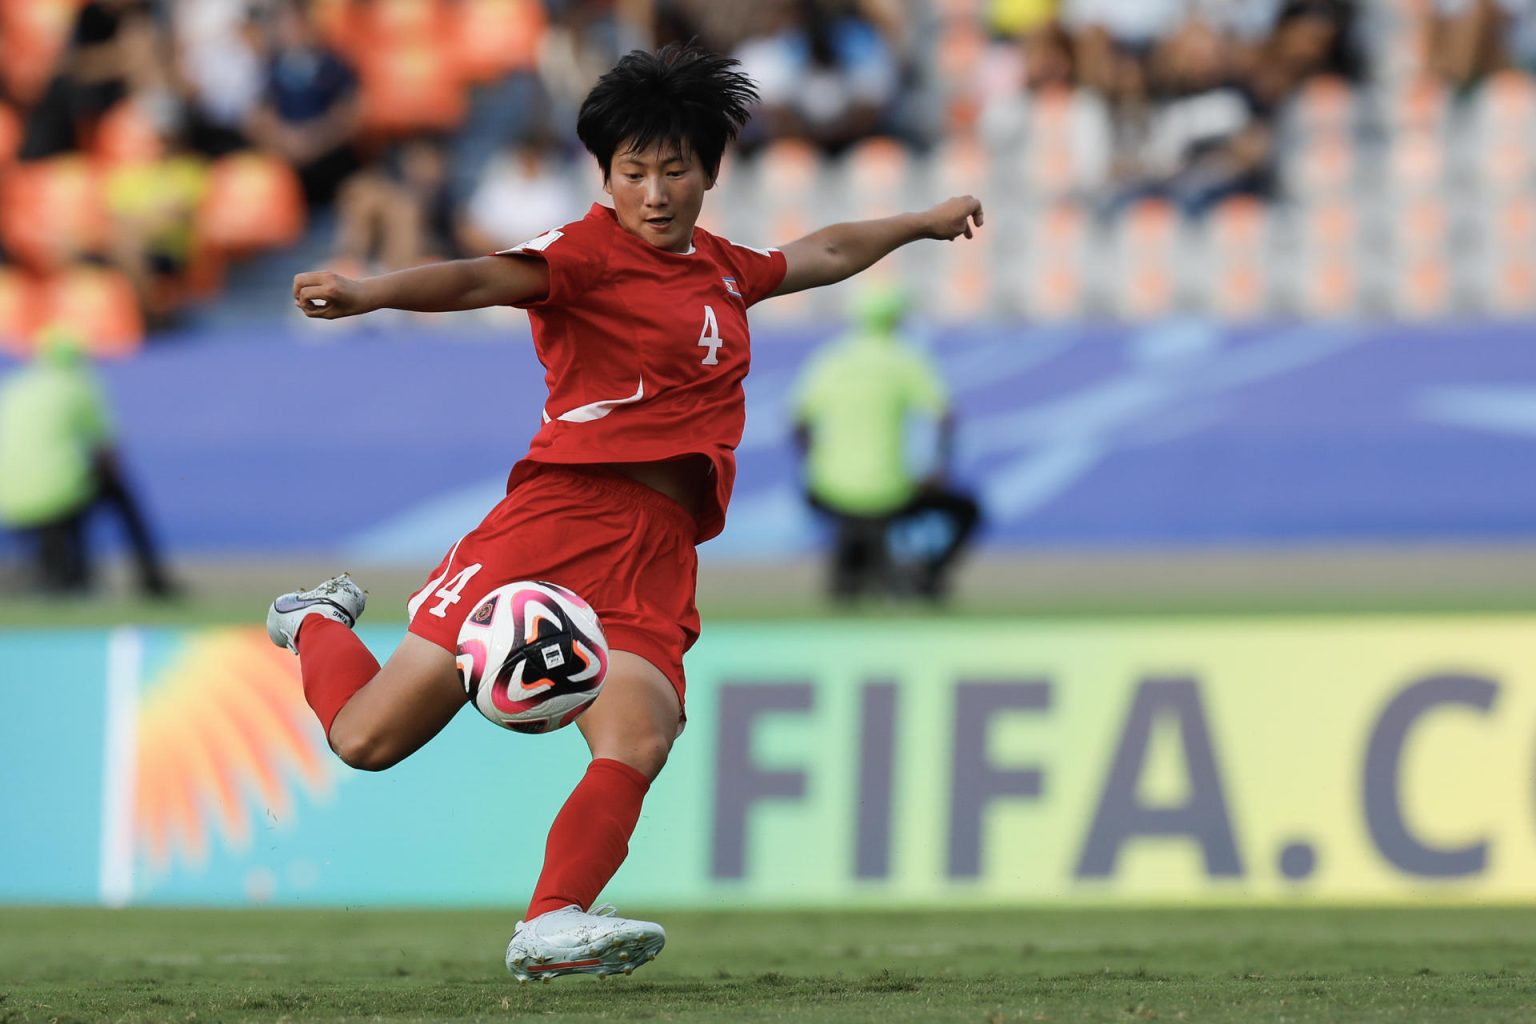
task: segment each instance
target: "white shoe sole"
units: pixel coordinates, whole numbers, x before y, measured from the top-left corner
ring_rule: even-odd
[[[616,936],[595,945],[580,959],[561,960],[551,955],[520,953],[514,956],[510,946],[505,965],[519,983],[551,979],[564,975],[587,974],[602,976],[631,973],[637,968],[655,959],[665,944],[665,935],[640,932],[627,936]]]

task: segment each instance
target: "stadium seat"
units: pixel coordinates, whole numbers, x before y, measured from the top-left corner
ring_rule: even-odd
[[[808,200],[820,183],[822,167],[820,158],[812,145],[804,140],[795,138],[777,139],[765,146],[757,156],[755,178],[759,194],[774,207],[799,205]]]
[[[993,158],[985,146],[972,137],[960,136],[948,139],[934,151],[928,162],[930,185],[936,195],[946,196],[963,194],[990,195],[993,176]]]
[[[0,238],[11,255],[23,264],[37,270],[54,269],[103,248],[107,221],[99,172],[84,157],[66,156],[14,165],[0,182]]]
[[[1257,318],[1268,311],[1270,286],[1267,255],[1270,248],[1269,212],[1266,205],[1253,197],[1235,197],[1222,203],[1206,217],[1203,235],[1203,271],[1199,276],[1203,297],[1202,306],[1210,312],[1227,319],[1247,320]]]
[[[1490,76],[1476,93],[1474,116],[1480,131],[1487,133],[1505,133],[1524,134],[1531,123],[1536,122],[1536,79],[1521,70],[1507,69]]]
[[[0,350],[18,358],[29,354],[40,315],[38,290],[34,281],[27,275],[12,268],[0,266]]]
[[[1084,271],[1090,242],[1088,218],[1078,205],[1060,202],[1037,212],[1026,234],[1028,241],[1022,260],[1025,274],[1024,307],[1013,311],[1033,319],[1060,320],[1082,315],[1086,310],[1087,291]]]
[[[945,120],[951,132],[969,132],[975,127],[980,113],[979,97],[974,90],[964,87],[973,78],[974,70],[982,65],[988,43],[980,22],[973,18],[949,18],[942,22],[936,48],[937,74],[939,81],[950,84],[944,103]]]
[[[1142,201],[1124,211],[1115,227],[1115,265],[1117,269],[1112,302],[1117,313],[1131,320],[1143,320],[1172,313],[1177,301],[1179,283],[1174,269],[1182,265],[1179,255],[1181,222],[1177,211],[1170,203],[1155,199]]]
[[[455,9],[452,30],[455,56],[467,78],[476,82],[490,81],[511,72],[532,69],[537,65],[539,48],[548,27],[544,4],[537,0],[460,0]]]
[[[1413,196],[1436,192],[1443,186],[1445,179],[1446,150],[1443,140],[1436,134],[1426,131],[1399,132],[1391,141],[1388,159],[1389,180],[1393,191],[1400,195]]]
[[[1394,250],[1417,252],[1444,251],[1447,242],[1449,215],[1444,202],[1436,195],[1428,195],[1415,200],[1395,210],[1392,219],[1396,234]]]
[[[312,0],[309,6],[310,17],[325,43],[335,51],[352,59],[364,48],[364,34],[362,22],[363,9],[358,0]]]
[[[1387,125],[1392,134],[1421,132],[1442,133],[1445,129],[1449,103],[1447,88],[1441,81],[1422,74],[1390,92],[1387,97]]]
[[[208,188],[198,215],[198,233],[201,244],[218,251],[237,255],[293,244],[303,233],[306,215],[301,187],[292,169],[286,164],[270,156],[253,152],[242,152],[221,158],[211,167]]]
[[[1356,176],[1356,150],[1353,139],[1348,135],[1331,133],[1314,136],[1282,152],[1281,175],[1290,193],[1303,203],[1338,196],[1350,190]]]
[[[0,0],[0,74],[11,97],[24,105],[32,103],[41,95],[51,76],[56,60],[66,44],[78,10],[85,0]]]
[[[907,148],[895,140],[882,136],[861,141],[843,158],[840,169],[842,190],[851,213],[861,217],[887,216],[901,211],[911,178],[911,161]]]
[[[369,47],[388,47],[429,38],[443,38],[450,27],[448,6],[443,0],[367,0],[358,13],[358,27],[365,36]]]
[[[1297,310],[1307,316],[1337,317],[1357,311],[1362,285],[1359,270],[1359,219],[1353,204],[1343,200],[1335,200],[1304,208],[1300,213],[1297,257],[1287,268],[1294,276],[1291,286]]]
[[[155,126],[138,103],[129,98],[114,105],[102,118],[96,128],[91,148],[94,155],[107,164],[155,160],[164,155],[165,147]]]
[[[962,244],[946,246],[935,253],[932,265],[925,261],[923,279],[936,287],[930,290],[930,308],[937,317],[956,322],[974,321],[988,316],[994,292],[995,262],[991,255],[993,235],[983,234]]]
[[[1399,254],[1394,274],[1393,309],[1399,316],[1410,319],[1423,319],[1441,316],[1449,312],[1452,298],[1452,279],[1449,265],[1441,251]]]
[[[134,290],[128,280],[118,271],[99,267],[78,266],[65,269],[42,281],[39,323],[64,325],[87,340],[89,351],[98,356],[129,356],[141,347],[144,336],[144,325]]]
[[[364,133],[376,136],[396,136],[428,131],[446,131],[458,125],[465,116],[467,105],[463,78],[454,53],[440,36],[429,36],[384,47],[373,47],[361,56],[359,64],[362,99],[362,124]]]
[[[1348,134],[1353,132],[1356,117],[1355,94],[1349,82],[1336,76],[1316,76],[1307,81],[1292,100],[1285,117],[1289,127],[1304,138],[1320,135]]]
[[[0,103],[0,170],[10,166],[14,161],[20,144],[23,127],[21,117],[15,109],[4,103]]]

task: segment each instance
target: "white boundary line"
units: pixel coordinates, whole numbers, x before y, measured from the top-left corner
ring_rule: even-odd
[[[139,629],[124,626],[109,633],[106,660],[106,686],[99,891],[101,903],[117,908],[131,902],[134,883],[133,809],[136,781],[140,673],[142,669],[143,639]]]

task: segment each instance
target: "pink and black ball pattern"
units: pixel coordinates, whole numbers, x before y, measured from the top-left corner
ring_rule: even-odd
[[[596,614],[587,602],[568,588],[542,581],[504,584],[487,594],[468,615],[459,634],[457,665],[468,696],[485,718],[506,728],[524,733],[545,733],[574,722],[599,694],[609,661],[608,647]]]

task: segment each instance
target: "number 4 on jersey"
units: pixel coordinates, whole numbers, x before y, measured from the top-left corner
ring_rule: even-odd
[[[720,335],[716,315],[711,305],[704,305],[704,324],[698,343],[698,347],[707,347],[709,351],[702,359],[702,365],[718,365],[718,350],[724,344]]]
[[[458,603],[461,599],[461,592],[473,576],[481,570],[483,564],[477,563],[465,568],[434,593],[433,597],[441,598],[440,603],[428,611],[432,614],[445,619],[449,605]]]

